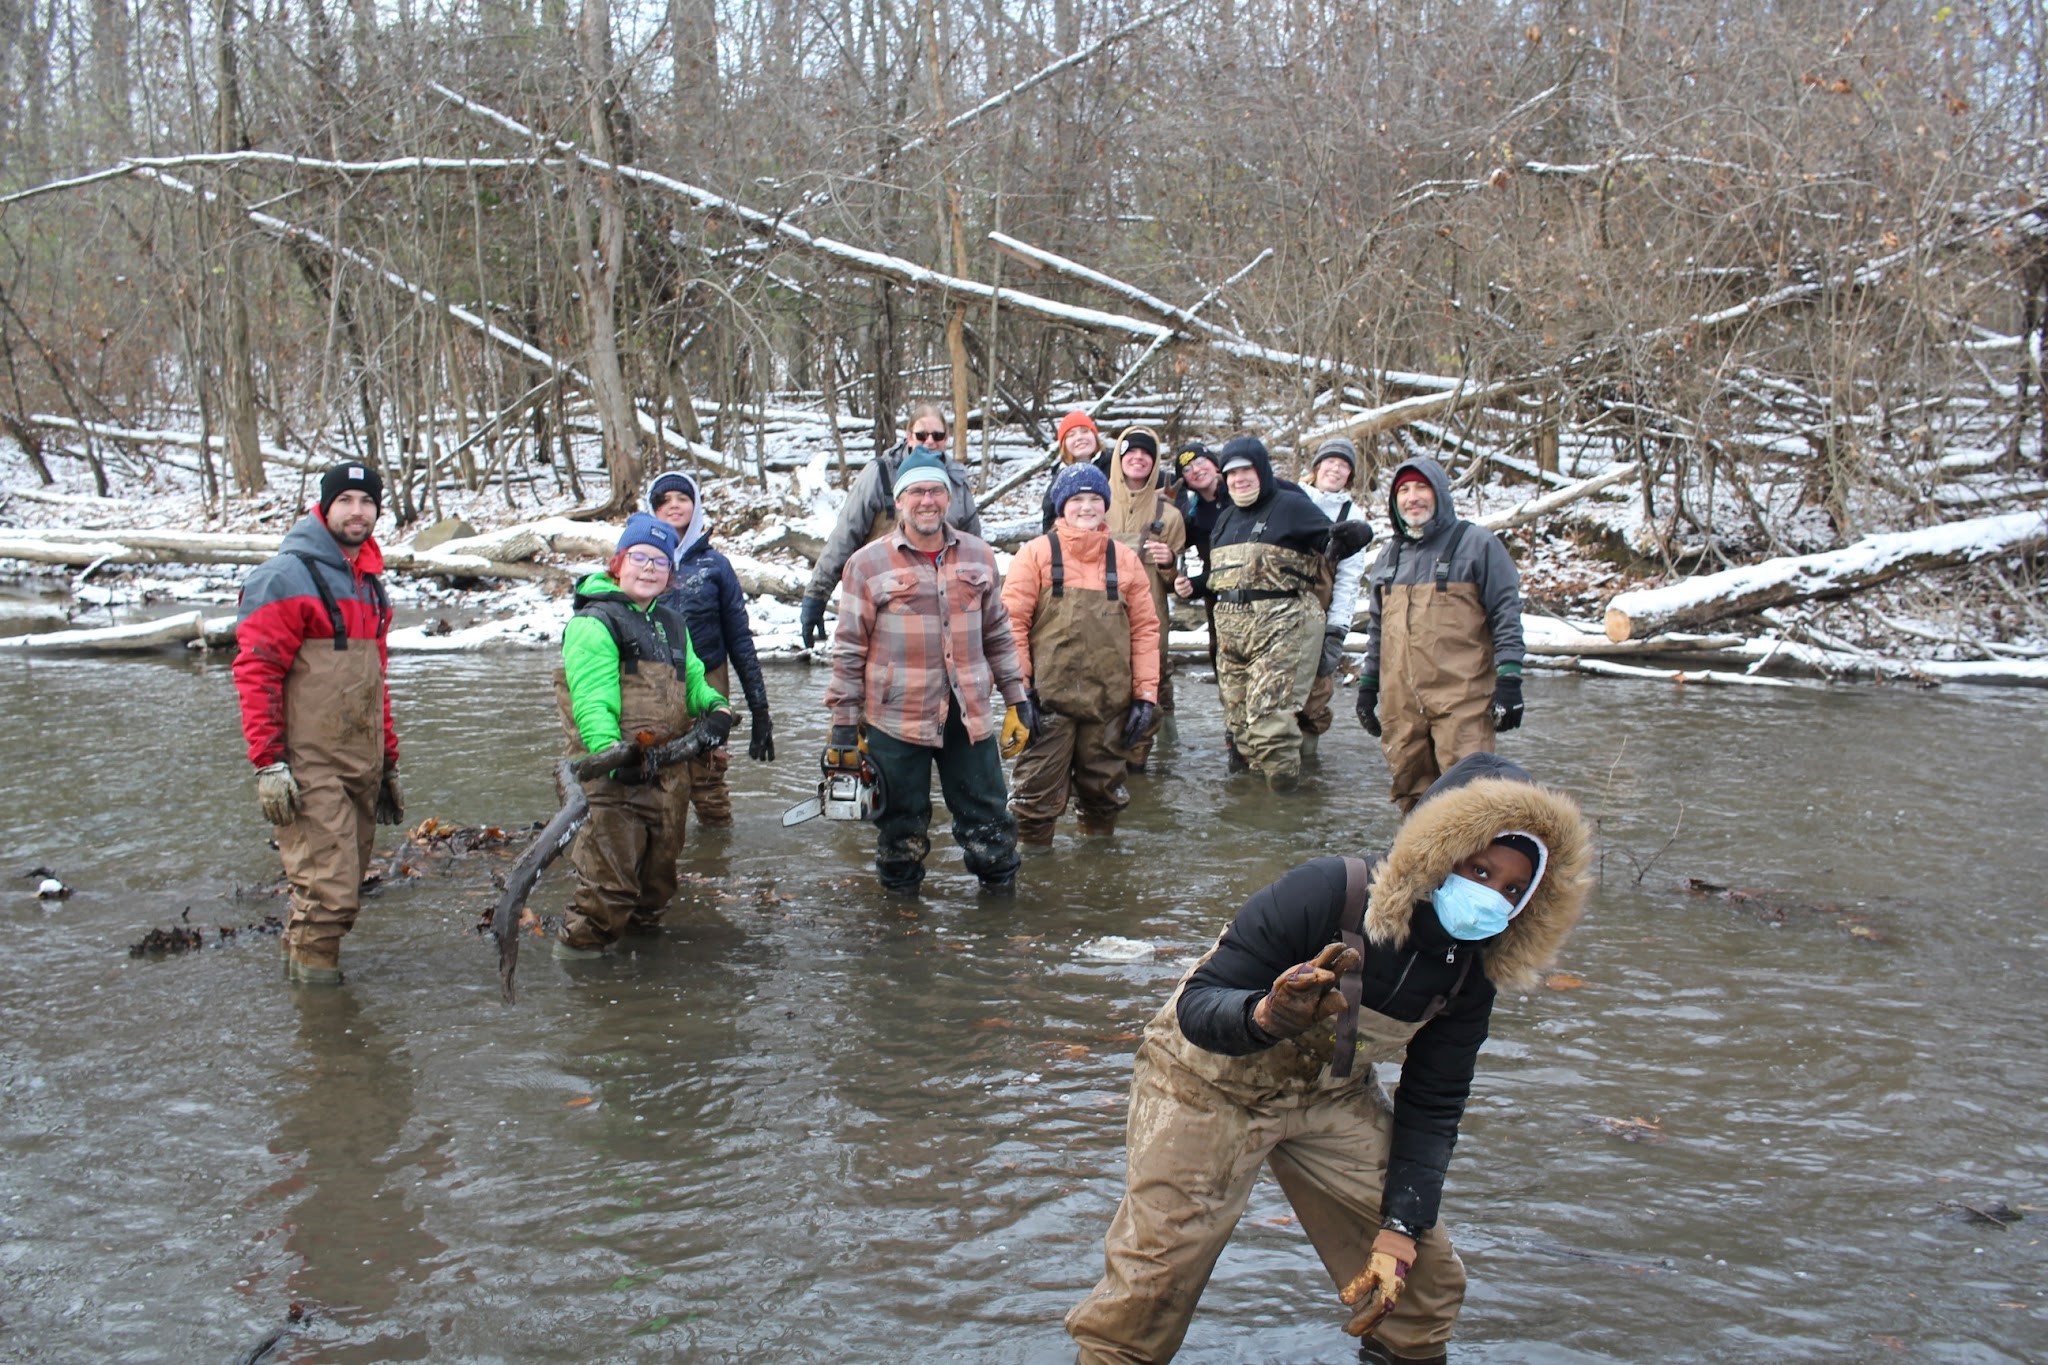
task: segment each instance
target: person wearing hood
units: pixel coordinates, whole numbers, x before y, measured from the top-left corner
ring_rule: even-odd
[[[1034,737],[1010,731],[1011,743],[1024,742],[1013,771],[1014,794],[1010,803],[1020,842],[1048,846],[1072,792],[1082,835],[1113,835],[1118,814],[1130,799],[1125,783],[1126,756],[1154,719],[1159,683],[1157,638],[1162,630],[1148,585],[1150,575],[1139,553],[1106,534],[1109,482],[1090,462],[1063,469],[1051,490],[1058,516],[1051,532],[1019,548],[1001,590],[1022,668],[1041,722]]]
[[[828,773],[873,771],[882,804],[876,823],[876,868],[885,890],[914,895],[921,885],[930,848],[931,780],[935,767],[965,866],[989,892],[1012,893],[1019,864],[1015,819],[1009,811],[991,695],[999,690],[1026,736],[1039,727],[1000,590],[1002,577],[988,544],[946,522],[950,475],[936,454],[919,452],[904,460],[896,475],[897,528],[847,560],[829,680],[823,697],[831,723],[821,765]]]
[[[722,695],[731,695],[730,673],[737,671],[750,714],[748,754],[755,761],[774,760],[772,720],[743,590],[729,560],[709,543],[707,518],[697,483],[687,474],[672,471],[658,476],[650,487],[648,502],[654,515],[677,532],[680,542],[662,604],[683,618],[688,628],[690,644],[702,664],[707,684]],[[731,752],[722,746],[691,762],[687,782],[676,787],[686,800],[674,813],[679,832],[685,825],[688,804],[693,804],[703,825],[724,827],[733,824],[731,795],[726,778]]]
[[[1211,542],[1209,588],[1216,600],[1217,678],[1224,705],[1231,765],[1263,775],[1275,791],[1298,786],[1302,761],[1301,736],[1296,717],[1306,701],[1323,651],[1325,607],[1320,591],[1327,574],[1326,561],[1353,554],[1371,534],[1363,521],[1347,522],[1342,534],[1298,486],[1277,479],[1264,443],[1248,435],[1228,441],[1218,455],[1229,504],[1219,516]]]
[[[1146,1028],[1137,1051],[1127,1118],[1126,1194],[1107,1232],[1104,1277],[1065,1320],[1083,1363],[1169,1360],[1179,1347],[1216,1261],[1245,1209],[1261,1164],[1270,1168],[1331,1279],[1365,1361],[1443,1361],[1467,1280],[1439,1213],[1444,1178],[1499,992],[1526,990],[1556,955],[1583,910],[1591,876],[1591,831],[1577,803],[1491,754],[1470,757],[1442,776],[1378,860],[1326,856],[1299,866],[1251,897]],[[1399,1062],[1399,1087],[1390,1099],[1374,1068]]]
[[[381,510],[382,478],[370,464],[344,461],[323,472],[318,499],[283,538],[279,553],[250,572],[239,597],[234,674],[248,756],[255,767],[259,804],[274,833],[291,891],[283,944],[287,978],[305,984],[340,984],[339,946],[359,915],[361,886],[373,851],[375,824],[400,824],[404,806],[397,775],[398,749],[386,682],[387,640],[392,614],[381,580],[382,552],[372,532]]]
[[[1367,557],[1361,552],[1329,565],[1326,572],[1327,605],[1321,654],[1307,700],[1298,717],[1304,759],[1315,757],[1321,735],[1329,730],[1334,717],[1329,703],[1334,694],[1346,639],[1353,621]],[[1340,435],[1323,441],[1316,449],[1310,468],[1310,481],[1304,492],[1336,525],[1362,518],[1351,496],[1358,477],[1358,457],[1354,443]]]
[[[1213,672],[1217,661],[1214,601],[1207,584],[1213,529],[1227,502],[1218,457],[1203,441],[1189,439],[1179,445],[1174,456],[1175,479],[1169,490],[1188,530],[1188,548],[1183,552],[1181,573],[1173,585],[1176,597],[1184,601],[1201,601],[1207,625],[1209,661]]]
[[[1109,476],[1111,491],[1107,523],[1110,536],[1140,553],[1158,622],[1158,704],[1143,731],[1129,744],[1127,762],[1131,771],[1143,771],[1158,727],[1174,708],[1170,658],[1167,648],[1168,601],[1171,590],[1181,575],[1180,559],[1187,543],[1186,525],[1160,474],[1158,436],[1149,427],[1131,426],[1119,436]]]
[[[1100,430],[1090,414],[1080,408],[1068,412],[1061,418],[1056,428],[1054,476],[1041,501],[1041,532],[1050,532],[1057,515],[1053,499],[1053,487],[1061,473],[1077,464],[1090,463],[1107,477],[1113,477],[1110,453],[1102,443]]]
[[[1524,656],[1518,570],[1494,533],[1455,515],[1447,474],[1436,461],[1419,456],[1396,467],[1390,484],[1389,511],[1395,535],[1366,575],[1370,615],[1356,714],[1369,733],[1380,738],[1391,774],[1391,798],[1405,815],[1438,776],[1467,754],[1494,751],[1496,732],[1517,729],[1523,720],[1522,671]]]
[[[946,514],[947,525],[978,538],[981,525],[971,487],[971,472],[948,454],[952,426],[943,406],[926,402],[911,407],[901,441],[870,460],[853,480],[819,556],[800,607],[800,629],[803,648],[813,649],[825,640],[825,604],[839,584],[845,564],[856,550],[885,536],[896,525],[895,480],[904,461],[916,452],[941,460],[949,479],[950,498]]]
[[[662,601],[681,542],[674,528],[646,512],[630,515],[607,568],[577,583],[572,617],[564,628],[556,697],[570,758],[582,757],[644,734],[664,740],[684,734],[699,719],[713,747],[722,746],[735,720],[724,695],[707,683],[683,616]],[[688,765],[652,768],[638,762],[583,782],[591,813],[568,852],[579,883],[553,948],[559,958],[597,957],[629,930],[653,930],[678,889],[677,858],[684,838],[680,810],[687,800]]]

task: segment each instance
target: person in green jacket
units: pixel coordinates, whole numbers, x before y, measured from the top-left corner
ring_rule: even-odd
[[[631,515],[605,572],[590,575],[576,586],[574,614],[564,629],[562,664],[556,679],[557,700],[571,757],[598,752],[624,739],[666,740],[684,732],[702,717],[714,743],[722,745],[735,720],[724,696],[707,684],[681,615],[660,604],[679,542],[675,530],[645,512]],[[584,782],[591,814],[569,851],[580,882],[554,947],[557,957],[596,957],[631,927],[653,930],[675,893],[682,827],[669,817],[677,784],[689,781],[686,764],[654,770],[636,765]]]

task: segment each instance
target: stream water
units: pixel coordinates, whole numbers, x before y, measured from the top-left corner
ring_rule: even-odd
[[[1305,856],[1383,847],[1394,826],[1379,755],[1345,713],[1307,790],[1289,799],[1224,775],[1214,686],[1183,676],[1179,725],[1112,844],[1061,841],[1026,863],[1014,903],[983,901],[944,837],[923,900],[887,900],[874,889],[867,826],[776,823],[815,783],[823,671],[771,668],[781,758],[734,762],[739,827],[690,835],[684,895],[662,936],[619,958],[565,965],[529,948],[516,1006],[500,1004],[491,950],[470,931],[504,857],[425,861],[366,904],[338,991],[287,987],[273,938],[247,934],[182,956],[130,957],[148,928],[249,923],[280,907],[224,663],[23,659],[0,663],[0,1150],[0,1358],[235,1361],[307,1309],[269,1358],[295,1361],[744,1359],[1055,1361],[1072,1355],[1059,1319],[1093,1281],[1121,1180],[1123,1101],[1136,1031],[1246,894]],[[1503,750],[1581,798],[1602,829],[1603,882],[1550,987],[1500,1003],[1444,1202],[1473,1279],[1453,1359],[1487,1361],[2048,1360],[2048,920],[2043,872],[2048,710],[2036,692],[1692,689],[1536,675],[1528,725]],[[409,818],[520,826],[552,811],[552,656],[511,653],[394,662]],[[1185,1361],[1353,1360],[1335,1295],[1271,1181],[1264,1180],[1200,1307]],[[1080,950],[1107,934],[1156,944],[1148,960],[1096,962]],[[77,888],[65,902],[34,899],[36,864]],[[2028,1216],[2003,1229],[1959,1210],[2005,1202]],[[543,881],[536,908],[560,910],[566,865]],[[1687,877],[1755,895],[1698,894]]]

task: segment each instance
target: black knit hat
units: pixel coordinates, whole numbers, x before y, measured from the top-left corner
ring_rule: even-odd
[[[360,462],[345,461],[333,466],[324,473],[320,482],[319,510],[322,517],[326,517],[335,499],[344,491],[355,490],[366,492],[381,513],[383,480],[374,467]]]

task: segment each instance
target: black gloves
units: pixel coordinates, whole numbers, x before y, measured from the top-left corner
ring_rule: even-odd
[[[1360,722],[1370,735],[1378,738],[1382,733],[1382,726],[1376,712],[1379,695],[1378,679],[1375,675],[1360,678],[1357,712]]]
[[[830,728],[827,745],[821,757],[821,768],[828,772],[836,771],[859,772],[862,762],[860,730],[857,725],[835,725]]]
[[[1347,632],[1342,627],[1326,627],[1324,643],[1316,674],[1318,678],[1333,676],[1337,672],[1342,660]]]
[[[698,725],[706,737],[706,748],[716,748],[724,746],[730,733],[736,722],[736,718],[730,710],[721,708],[707,713],[700,718]]]
[[[1037,736],[1040,725],[1040,716],[1035,692],[1027,691],[1025,697],[1012,704],[1020,719],[1033,738]]]
[[[1122,748],[1129,749],[1137,744],[1152,723],[1157,711],[1155,703],[1141,700],[1134,700],[1128,710],[1121,736]]]
[[[1496,732],[1505,732],[1519,728],[1523,720],[1524,710],[1521,675],[1517,672],[1498,674],[1492,701],[1492,715]]]
[[[806,649],[815,648],[824,638],[824,621],[825,599],[806,596],[800,604],[800,624],[802,645]]]
[[[377,824],[397,826],[402,823],[404,814],[404,801],[396,770],[388,767],[383,772],[374,807],[374,819]]]
[[[750,737],[748,749],[749,759],[756,761],[774,761],[774,756],[772,721],[768,707],[762,706],[750,710]]]
[[[1344,521],[1337,522],[1330,533],[1326,557],[1333,563],[1344,561],[1370,544],[1374,533],[1369,523],[1359,517],[1347,517]]]
[[[642,749],[627,763],[613,770],[610,775],[613,780],[622,784],[637,786],[656,782],[659,777],[659,768],[655,762],[653,746]]]

